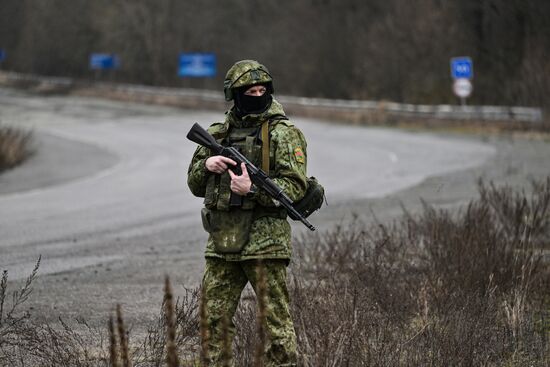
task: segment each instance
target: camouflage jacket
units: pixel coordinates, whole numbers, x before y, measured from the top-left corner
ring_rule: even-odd
[[[304,195],[307,187],[306,174],[307,161],[306,157],[306,142],[300,130],[284,117],[284,112],[281,105],[274,99],[271,106],[265,113],[257,115],[247,115],[241,120],[236,117],[232,110],[227,111],[225,122],[212,124],[208,130],[214,137],[224,136],[230,128],[260,126],[264,121],[269,120],[270,146],[270,176],[285,192],[294,201],[301,199]],[[208,239],[205,256],[221,258],[231,261],[238,261],[252,259],[290,259],[291,253],[291,230],[287,219],[278,218],[274,216],[262,216],[252,221],[249,234],[249,239],[240,252],[230,254],[217,252],[214,245],[212,235]],[[188,170],[188,185],[194,196],[205,197],[208,177],[215,174],[207,171],[205,167],[205,160],[211,156],[211,151],[199,145],[194,154]],[[260,190],[250,198],[255,202],[255,210],[267,208],[277,208],[274,202],[264,190]]]

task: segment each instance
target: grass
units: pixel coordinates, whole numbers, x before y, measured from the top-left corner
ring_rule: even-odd
[[[550,177],[544,181],[534,183],[529,191],[520,191],[479,182],[479,197],[457,211],[441,210],[426,204],[420,214],[404,213],[403,217],[389,224],[365,224],[356,220],[323,233],[305,236],[296,242],[289,284],[301,366],[547,366],[550,362],[550,262],[547,256],[550,249]],[[45,365],[50,366],[201,366],[208,360],[208,350],[201,351],[200,335],[207,339],[200,289],[188,289],[176,301],[168,281],[162,306],[156,323],[150,325],[148,334],[140,340],[133,340],[123,325],[121,310],[116,327],[113,321],[103,330],[77,334],[67,325],[57,329],[33,323],[31,318],[25,317],[11,327],[6,338],[6,324],[0,324],[0,365],[23,366]],[[253,296],[245,294],[235,317],[237,336],[231,348],[237,366],[261,366],[264,317],[262,302],[257,306]],[[125,336],[128,344],[127,359],[120,358]],[[5,301],[7,276],[2,281],[2,309]],[[37,267],[27,283],[29,288]],[[16,301],[18,309],[23,303]]]
[[[303,247],[301,270],[295,280],[294,292],[295,316],[305,366],[344,365],[406,366],[445,365],[543,365],[548,363],[550,329],[535,326],[548,319],[550,287],[548,263],[542,261],[542,251],[550,246],[549,229],[550,179],[543,184],[536,184],[532,195],[480,183],[481,198],[473,201],[458,213],[435,209],[427,205],[420,216],[406,215],[394,225],[367,229],[358,222],[347,228],[337,228],[327,235],[307,239]]]
[[[33,154],[32,142],[33,138],[32,132],[6,126],[0,125],[0,172],[10,169],[20,164]]]

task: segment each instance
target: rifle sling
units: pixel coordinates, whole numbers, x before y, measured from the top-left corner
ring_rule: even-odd
[[[262,153],[262,169],[268,176],[269,174],[269,168],[270,164],[269,153],[269,121],[266,121],[262,124],[261,129]]]

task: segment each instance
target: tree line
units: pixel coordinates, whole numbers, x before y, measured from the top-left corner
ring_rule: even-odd
[[[221,89],[224,73],[237,59],[252,58],[265,63],[274,75],[276,93],[331,98],[388,100],[412,103],[458,103],[451,89],[449,59],[454,56],[471,56],[474,62],[474,91],[469,103],[478,104],[549,106],[550,72],[550,2],[546,0],[466,0],[456,1],[432,0],[403,1],[397,0],[268,0],[264,1],[244,0],[0,0],[0,45],[7,53],[2,69],[41,74],[91,78],[93,74],[89,69],[89,55],[95,52],[116,53],[121,61],[121,68],[110,77],[116,81],[157,85]],[[183,79],[177,76],[179,52],[211,52],[217,54],[218,75],[211,79]]]

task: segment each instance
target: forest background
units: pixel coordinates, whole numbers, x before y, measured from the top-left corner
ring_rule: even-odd
[[[471,56],[474,62],[474,92],[468,103],[476,104],[540,106],[549,108],[550,76],[550,4],[547,0],[469,0],[453,1],[431,0],[406,1],[394,0],[304,0],[300,1],[204,0],[0,0],[0,44],[7,56],[0,68],[19,72],[93,79],[89,64],[90,54],[95,52],[116,53],[121,61],[120,69],[108,76],[108,80],[150,85],[191,87],[220,90],[225,70],[238,59],[256,58],[269,67],[276,80],[276,92],[282,94],[331,98],[385,100],[410,103],[458,103],[452,92],[449,59],[454,56]],[[210,79],[183,79],[177,76],[178,56],[181,52],[213,52],[218,58],[218,75]]]

